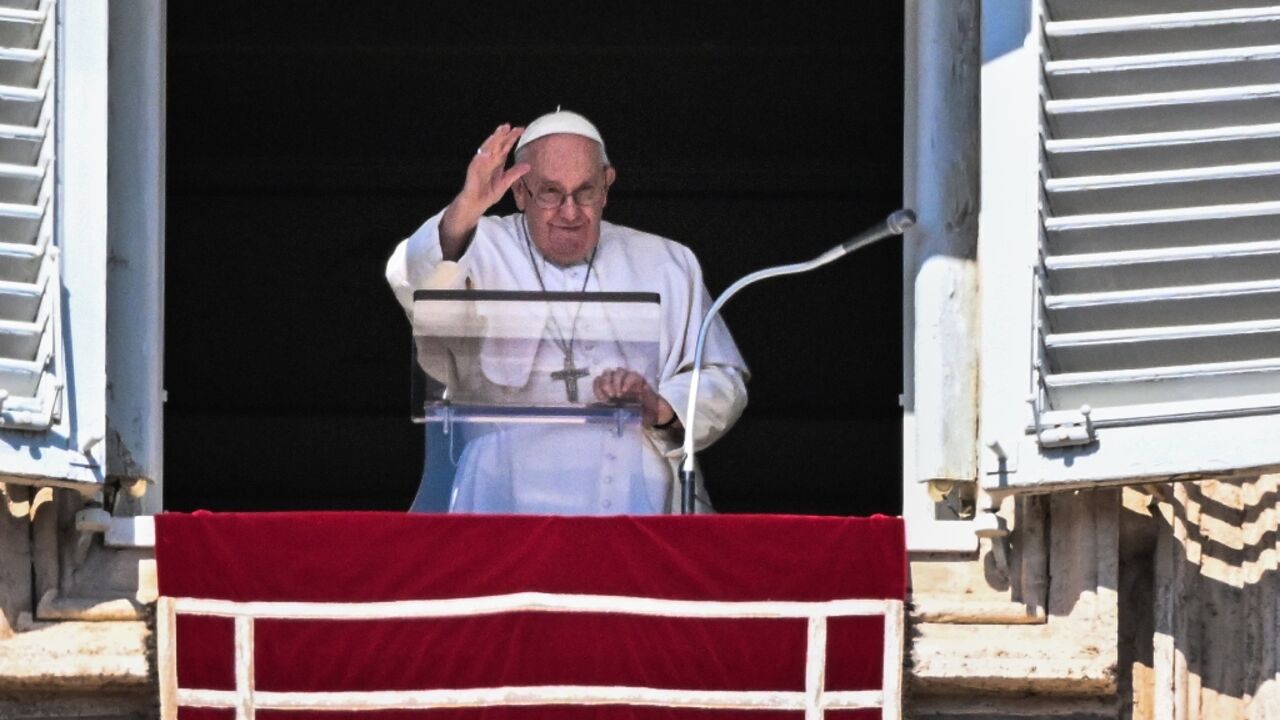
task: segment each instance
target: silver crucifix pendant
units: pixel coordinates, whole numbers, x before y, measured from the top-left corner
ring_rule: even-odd
[[[567,401],[571,403],[579,402],[578,385],[578,379],[588,376],[589,372],[587,368],[579,368],[574,365],[572,355],[568,353],[565,357],[563,370],[550,372],[550,376],[554,380],[564,382]]]

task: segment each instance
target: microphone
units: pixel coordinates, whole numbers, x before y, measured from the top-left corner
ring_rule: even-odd
[[[739,279],[715,300],[704,317],[696,341],[690,389],[686,410],[686,424],[682,450],[683,458],[679,474],[681,486],[681,514],[693,513],[695,489],[695,465],[694,433],[696,407],[706,335],[713,320],[727,301],[746,286],[767,278],[807,272],[832,262],[850,253],[889,237],[900,235],[915,224],[916,216],[913,210],[904,208],[895,211],[878,223],[809,261],[757,270]]]

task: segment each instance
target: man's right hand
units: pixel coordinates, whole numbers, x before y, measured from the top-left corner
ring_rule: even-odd
[[[439,234],[444,260],[457,260],[467,248],[480,217],[503,197],[515,182],[531,169],[528,163],[518,163],[504,170],[508,155],[525,129],[503,123],[482,144],[468,166],[463,189],[445,210],[440,222]]]

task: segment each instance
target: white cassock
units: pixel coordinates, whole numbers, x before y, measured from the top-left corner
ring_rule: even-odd
[[[412,320],[414,290],[472,287],[483,290],[581,291],[596,292],[654,292],[661,297],[660,339],[657,362],[658,394],[671,405],[683,426],[690,424],[686,415],[694,349],[700,324],[711,301],[697,260],[688,248],[665,238],[602,221],[599,242],[589,276],[586,262],[564,268],[546,261],[534,250],[537,271],[531,261],[520,214],[481,218],[472,242],[452,273],[437,273],[443,261],[437,233],[441,212],[398,246],[387,264],[387,281]],[[637,438],[618,437],[610,426],[529,427],[484,437],[480,443],[469,443],[459,460],[450,509],[456,512],[587,514],[645,514],[675,511],[679,496],[674,487],[681,440],[679,433],[663,430],[640,430],[638,458],[624,449],[624,443],[637,444]],[[731,427],[746,406],[748,370],[722,320],[717,317],[707,336],[697,409],[695,446],[700,449],[710,445]],[[607,342],[596,348],[578,348],[574,355],[591,368],[591,376],[585,379],[584,395],[591,395],[591,380],[603,369],[619,365]],[[538,354],[559,351],[549,342],[543,342]],[[710,510],[699,487],[699,511]],[[438,283],[442,274],[452,278],[443,287]]]

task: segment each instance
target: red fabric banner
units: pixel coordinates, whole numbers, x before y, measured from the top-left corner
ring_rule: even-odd
[[[902,522],[896,518],[830,518],[779,516],[574,517],[310,513],[213,514],[161,515],[156,521],[160,594],[167,597],[245,601],[364,602],[468,598],[525,592],[727,601],[821,601],[837,599],[904,599],[907,572]],[[256,691],[296,692],[461,689],[545,685],[625,686],[674,689],[800,691],[805,690],[806,619],[671,618],[608,613],[515,612],[471,617],[404,620],[257,620],[254,628]],[[548,718],[696,718],[700,720],[802,718],[804,712],[679,710],[630,706],[555,706],[416,711],[315,712],[257,711],[258,719],[395,720],[412,717],[448,720]],[[826,691],[880,689],[883,673],[883,618],[833,617],[828,622]],[[234,690],[232,619],[179,615],[177,624],[178,682],[183,689]],[[183,720],[232,718],[233,711],[183,707]],[[830,718],[879,718],[875,711],[827,711]]]

